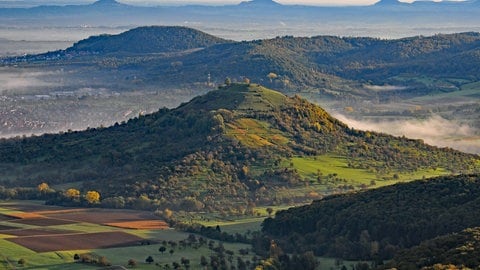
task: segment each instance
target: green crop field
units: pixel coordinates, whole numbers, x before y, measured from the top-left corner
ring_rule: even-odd
[[[99,256],[104,256],[114,265],[127,265],[129,259],[133,259],[137,261],[138,267],[136,268],[145,269],[158,269],[157,263],[162,266],[166,264],[172,265],[173,262],[180,262],[181,258],[188,258],[190,261],[191,269],[203,269],[200,264],[200,260],[201,256],[209,257],[213,252],[206,246],[198,248],[187,247],[185,248],[177,246],[173,249],[167,246],[167,251],[163,254],[158,250],[163,244],[156,244],[154,245],[148,245],[124,248],[116,248],[97,250],[92,250],[93,253]],[[239,255],[239,249],[248,249],[250,245],[240,244],[223,243],[226,250],[234,251],[234,259]],[[152,256],[154,263],[150,264],[146,263],[145,260],[148,256]],[[240,256],[249,261],[251,256]],[[175,250],[171,255],[169,250]],[[219,243],[216,240],[216,245]]]
[[[372,181],[375,181],[375,186],[378,187],[393,184],[397,182],[403,182],[444,175],[448,173],[445,169],[441,168],[434,169],[426,169],[418,170],[412,173],[394,172],[384,175],[379,175],[378,173],[364,169],[352,168],[348,166],[348,161],[345,157],[332,155],[321,155],[323,156],[309,157],[294,157],[289,160],[289,164],[284,163],[285,166],[293,165],[293,166],[305,180],[310,180],[314,185],[319,174],[323,177],[327,177],[335,175],[335,178],[346,180],[340,183],[343,184],[362,185],[371,185]],[[316,187],[320,190],[325,190],[329,184],[321,184]]]

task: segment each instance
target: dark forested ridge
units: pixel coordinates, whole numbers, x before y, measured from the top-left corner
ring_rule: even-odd
[[[438,169],[459,173],[478,170],[478,156],[466,154],[449,149],[442,149],[426,145],[420,141],[351,129],[330,115],[321,108],[299,97],[290,97],[254,84],[230,84],[173,109],[162,109],[150,115],[143,115],[112,127],[27,138],[5,139],[0,140],[0,184],[7,187],[28,186],[33,187],[43,182],[54,184],[81,183],[83,191],[93,189],[100,191],[103,197],[147,198],[164,207],[179,208],[190,210],[216,210],[237,205],[245,205],[249,202],[265,204],[288,202],[296,197],[277,197],[277,191],[293,188],[300,188],[306,185],[296,170],[289,165],[291,157],[312,157],[327,154],[340,156],[349,161],[347,166],[353,169],[392,173],[412,173],[418,170]]]
[[[466,229],[460,232],[441,236],[423,242],[419,245],[406,250],[402,250],[395,255],[393,259],[384,266],[379,267],[379,269],[390,269],[395,268],[400,270],[419,269],[450,269],[457,267],[456,269],[464,269],[467,267],[474,270],[480,266],[480,227],[475,227]]]
[[[288,252],[314,251],[318,255],[324,255],[361,260],[378,260],[389,259],[399,250],[417,245],[421,242],[442,235],[463,230],[470,227],[480,226],[480,218],[477,214],[480,195],[480,175],[444,176],[426,181],[422,180],[380,188],[363,192],[328,197],[322,200],[316,201],[309,205],[278,212],[275,218],[267,219],[263,224],[263,232],[274,239],[281,248]],[[435,243],[444,243],[445,237],[435,242],[429,242],[401,255],[391,265],[396,266],[420,250]],[[446,253],[452,246],[446,245],[438,248],[444,248]],[[449,263],[438,257],[438,263]],[[417,258],[421,258],[426,252],[422,251]],[[411,269],[420,269],[418,266]]]

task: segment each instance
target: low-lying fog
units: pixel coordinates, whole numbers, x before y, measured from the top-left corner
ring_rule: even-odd
[[[363,130],[381,132],[397,136],[403,136],[414,139],[421,139],[427,144],[443,147],[449,147],[466,152],[471,153],[480,154],[480,131],[473,128],[466,124],[459,123],[454,120],[448,120],[437,115],[434,115],[424,120],[418,120],[414,119],[406,120],[396,120],[390,121],[386,120],[380,121],[362,120],[362,121],[349,118],[343,115],[335,115],[339,120],[356,129]]]

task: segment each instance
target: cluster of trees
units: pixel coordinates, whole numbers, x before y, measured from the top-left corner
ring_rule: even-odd
[[[190,225],[186,224],[177,224],[177,228],[184,230],[184,231],[201,235],[211,239],[214,239],[225,242],[249,243],[251,243],[251,239],[245,234],[236,233],[234,234],[230,234],[226,232],[222,232],[221,228],[217,225],[216,227],[209,226],[205,226],[200,224],[194,224]]]
[[[88,206],[99,205],[101,200],[100,192],[93,190],[87,190],[83,196],[78,189],[70,188],[65,191],[57,191],[44,182],[41,182],[36,188],[32,187],[21,187],[7,188],[3,186],[0,186],[0,199],[4,200],[13,199],[36,200],[45,200],[47,204],[60,204],[72,206]]]
[[[299,252],[312,251],[317,255],[325,255],[347,259],[380,261],[391,258],[399,250],[417,245],[422,241],[446,234],[459,231],[463,229],[480,225],[480,217],[472,214],[479,202],[480,188],[480,177],[476,175],[462,175],[458,176],[441,177],[427,181],[421,180],[352,194],[338,195],[332,196],[305,206],[277,212],[276,217],[266,219],[263,224],[264,237],[275,239],[279,246],[287,252]],[[256,244],[257,248],[265,249],[265,245]]]
[[[95,254],[91,253],[78,254],[76,253],[73,258],[75,262],[86,264],[97,265],[95,266],[106,267],[111,266],[111,264],[109,260],[104,256],[99,256]]]
[[[320,264],[318,260],[313,253],[314,252],[309,251],[299,255],[300,254],[294,253],[293,255],[289,255],[283,252],[283,250],[272,240],[269,245],[269,252],[268,257],[260,262],[256,269],[261,270],[270,270],[277,269],[279,270],[296,269],[315,270]]]

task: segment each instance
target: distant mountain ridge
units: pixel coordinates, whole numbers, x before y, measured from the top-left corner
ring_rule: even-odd
[[[249,1],[243,1],[238,5],[241,6],[248,6],[253,7],[251,6],[260,7],[275,7],[282,6],[282,4],[272,0],[253,0]]]
[[[73,19],[87,24],[100,23],[101,17],[108,18],[107,22],[114,21],[123,22],[123,26],[129,22],[135,25],[145,25],[147,20],[151,24],[158,23],[160,15],[163,20],[169,19],[173,25],[188,21],[203,21],[207,19],[228,19],[235,22],[241,17],[248,18],[256,22],[262,22],[261,18],[276,19],[297,22],[296,18],[289,18],[284,16],[301,16],[317,22],[320,14],[325,19],[334,21],[338,19],[364,19],[368,22],[373,18],[369,17],[376,14],[379,19],[383,20],[396,14],[402,14],[413,21],[442,21],[429,16],[424,18],[418,16],[417,12],[422,11],[427,15],[449,14],[455,18],[463,12],[463,17],[457,17],[461,20],[468,20],[478,13],[478,1],[468,1],[464,2],[454,1],[431,2],[417,1],[409,4],[395,0],[382,0],[373,5],[359,6],[343,6],[339,7],[298,5],[284,5],[272,0],[263,0],[243,1],[238,4],[218,6],[198,5],[168,6],[156,6],[148,7],[126,4],[113,0],[100,0],[91,4],[77,5],[66,5],[38,6],[30,8],[0,8],[0,15],[5,19],[21,19],[28,15],[33,22],[39,19],[58,20]],[[120,21],[111,19],[110,15],[124,15]],[[435,10],[430,9],[435,6]],[[102,14],[97,13],[101,10]]]
[[[393,5],[403,5],[406,3],[402,2],[401,2],[397,0],[382,0],[375,3],[376,6]]]
[[[123,4],[115,0],[99,0],[91,4],[94,5],[119,5]]]

